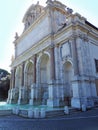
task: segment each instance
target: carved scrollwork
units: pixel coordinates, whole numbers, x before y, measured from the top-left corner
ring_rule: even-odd
[[[40,3],[38,1],[37,4],[34,5],[34,4],[30,6],[30,7],[25,14],[23,20],[23,22],[25,26],[25,30],[36,20],[43,10],[44,7],[38,4]]]

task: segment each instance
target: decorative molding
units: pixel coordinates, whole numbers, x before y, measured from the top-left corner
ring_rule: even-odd
[[[71,49],[69,41],[66,42],[62,44],[60,50],[61,48],[61,57],[62,59],[66,57],[70,57],[69,56],[71,57]]]

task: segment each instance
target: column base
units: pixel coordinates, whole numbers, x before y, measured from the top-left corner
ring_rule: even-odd
[[[71,101],[71,105],[72,107],[80,109],[81,107],[81,103],[80,98],[72,98]]]
[[[10,98],[7,99],[7,104],[10,104],[11,100],[10,102]]]
[[[18,99],[17,105],[18,103],[18,105],[23,104],[27,104],[29,102],[25,99]]]
[[[94,107],[94,103],[93,99],[89,97],[90,98],[83,97],[81,98],[72,98],[71,101],[71,106],[75,108],[81,109],[83,104],[84,106],[85,104],[86,108],[90,108]]]
[[[94,102],[93,98],[89,97],[88,99],[87,97],[87,108],[91,108],[94,107]]]
[[[11,89],[9,89],[8,93],[7,104],[9,104],[11,96]]]
[[[34,105],[34,99],[30,99],[29,101],[29,105]]]
[[[8,95],[7,103],[10,104],[16,104],[18,99],[18,94],[19,96],[18,89],[17,88],[13,88],[9,90]]]
[[[60,105],[60,100],[58,99],[48,99],[47,102],[47,106],[50,107],[59,107]]]
[[[8,102],[8,104],[17,104],[17,100],[13,99],[10,99]]]
[[[36,98],[32,99],[29,99],[29,105],[37,106],[42,105],[42,102],[40,98],[38,99],[34,99]]]

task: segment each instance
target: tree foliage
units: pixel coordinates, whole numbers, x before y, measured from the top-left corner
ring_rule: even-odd
[[[8,95],[8,91],[10,86],[10,73],[7,71],[3,69],[0,69],[0,101],[3,100],[5,100],[6,99]]]

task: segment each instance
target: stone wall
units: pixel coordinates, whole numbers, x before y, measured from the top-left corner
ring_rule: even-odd
[[[38,41],[39,43],[39,41],[50,33],[49,30],[49,24],[48,17],[47,17],[41,21],[37,26],[38,27],[33,27],[32,31],[29,32],[25,37],[20,40],[20,41],[16,46],[16,55],[18,56],[31,47],[36,43],[36,45]]]

